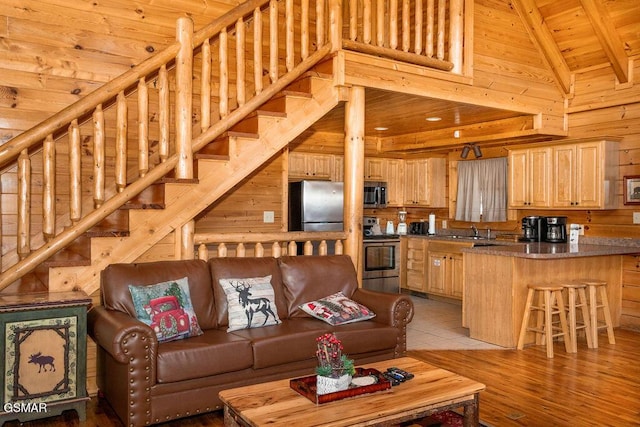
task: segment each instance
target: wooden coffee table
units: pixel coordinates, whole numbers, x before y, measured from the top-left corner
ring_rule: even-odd
[[[373,368],[383,371],[392,366],[398,367],[414,374],[414,378],[389,390],[328,403],[317,405],[290,388],[289,380],[282,380],[225,390],[219,394],[224,404],[224,420],[226,426],[288,426],[386,426],[421,418],[442,410],[464,407],[464,426],[479,426],[479,393],[485,389],[485,385],[454,373],[411,358],[406,357],[364,365],[368,368]]]

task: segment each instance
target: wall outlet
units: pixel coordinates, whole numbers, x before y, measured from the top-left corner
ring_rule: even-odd
[[[581,235],[584,235],[584,225],[580,224],[578,226],[579,233],[577,234]]]
[[[266,223],[274,223],[275,219],[274,211],[264,211],[263,214],[263,222]]]
[[[636,224],[640,224],[640,212],[633,212],[633,223]]]

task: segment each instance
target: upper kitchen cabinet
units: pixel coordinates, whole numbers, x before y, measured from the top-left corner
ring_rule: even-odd
[[[335,161],[335,156],[325,154],[309,153],[291,152],[289,155],[289,179],[309,179],[332,180],[334,177]]]
[[[428,158],[426,159],[418,159],[406,160],[404,163],[404,205],[408,207],[422,206],[429,207],[446,207],[446,159],[442,158]]]
[[[403,190],[404,182],[403,178],[404,174],[404,161],[400,159],[386,159],[384,171],[384,178],[383,180],[387,182],[387,206],[394,207],[402,207],[403,203],[404,189]]]
[[[612,141],[591,141],[557,146],[553,147],[553,174],[554,178],[552,195],[553,199],[552,204],[554,208],[597,209],[611,209],[616,207],[615,190],[619,172],[618,149],[618,142]]]
[[[508,159],[509,171],[508,190],[509,208],[546,208],[550,207],[551,201],[550,195],[552,183],[551,178],[551,158],[552,152],[550,147],[538,147],[537,148],[510,150]]]
[[[384,172],[385,164],[388,159],[378,158],[365,158],[364,167],[364,179],[367,181],[384,181],[385,176]]]
[[[404,183],[403,176],[404,162],[402,159],[388,158],[379,158],[372,157],[365,158],[364,169],[364,179],[367,181],[381,181],[387,183],[387,207],[403,207],[403,189]]]

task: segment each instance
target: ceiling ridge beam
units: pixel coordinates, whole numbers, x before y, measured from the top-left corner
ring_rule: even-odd
[[[600,0],[579,0],[588,17],[598,39],[610,62],[619,83],[627,83],[629,80],[629,59],[624,48],[624,43],[620,37],[606,9]]]
[[[545,21],[536,5],[534,0],[512,0],[514,5],[532,39],[544,57],[557,79],[559,85],[565,94],[570,94],[572,89],[571,78],[571,72]]]

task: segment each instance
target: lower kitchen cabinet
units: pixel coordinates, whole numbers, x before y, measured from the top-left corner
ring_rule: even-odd
[[[462,254],[456,253],[450,253],[435,251],[428,251],[429,279],[426,292],[459,299],[462,299],[463,285],[462,262]]]
[[[430,243],[427,255],[428,259],[428,281],[426,289],[426,293],[438,295],[461,300],[463,296],[464,283],[463,264],[463,256],[460,249],[473,246],[469,243],[446,243],[434,241]]]
[[[408,290],[426,293],[427,273],[427,269],[426,256],[428,244],[428,240],[421,238],[414,238],[408,237],[401,239],[401,256],[402,260],[401,267],[401,287]]]

